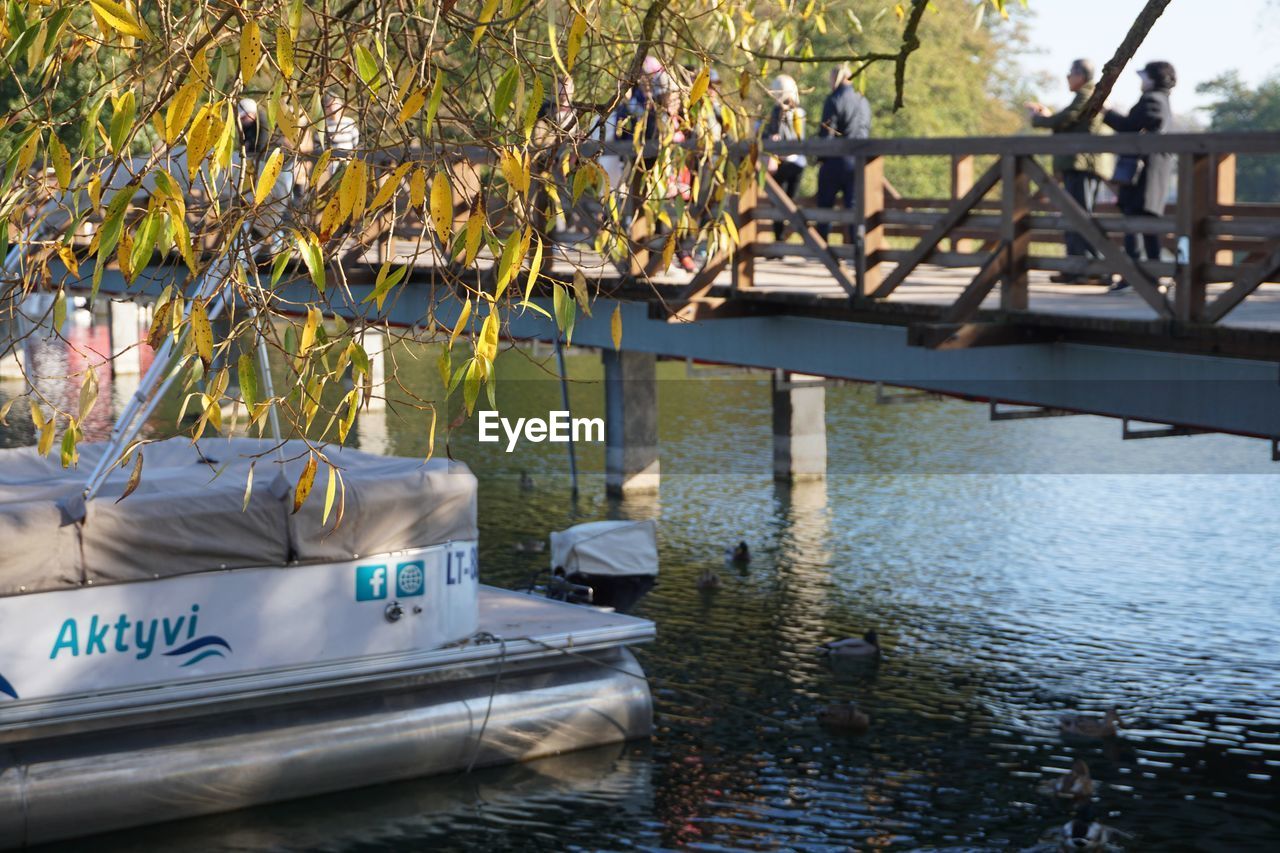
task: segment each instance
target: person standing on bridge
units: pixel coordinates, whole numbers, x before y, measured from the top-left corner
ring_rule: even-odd
[[[1093,64],[1088,59],[1077,59],[1072,65],[1067,76],[1068,87],[1074,98],[1066,108],[1056,113],[1041,103],[1028,104],[1033,127],[1048,129],[1054,134],[1095,134],[1103,127],[1103,119],[1100,113],[1085,119],[1084,110],[1095,89]],[[1060,176],[1065,190],[1091,217],[1102,182],[1101,175],[1111,171],[1103,162],[1110,159],[1107,155],[1091,153],[1059,154],[1054,159],[1054,170]],[[1066,249],[1068,258],[1093,259],[1099,257],[1099,252],[1078,232],[1066,232]],[[1079,284],[1099,284],[1108,283],[1098,276],[1065,273],[1053,276],[1054,283]]]
[[[792,76],[783,74],[775,78],[770,89],[775,104],[762,131],[763,138],[770,141],[799,142],[804,140],[807,115],[800,105],[800,95],[798,85]],[[799,186],[807,161],[803,154],[786,154],[782,158],[770,157],[768,163],[775,180],[788,197],[794,199],[798,193]],[[780,242],[784,239],[787,225],[783,219],[773,222],[775,241]]]
[[[872,121],[870,105],[866,98],[852,87],[849,66],[840,65],[831,71],[831,92],[824,101],[819,138],[854,139],[865,139],[870,136]],[[854,206],[856,174],[856,162],[853,156],[842,155],[823,158],[818,171],[817,204],[819,208],[834,208],[837,197],[841,197],[843,209],[849,210]],[[825,222],[817,224],[817,231],[824,241],[829,237],[830,224]],[[855,228],[849,225],[846,240],[852,245]]]
[[[1141,156],[1126,156],[1119,158],[1113,180],[1118,187],[1118,201],[1121,212],[1127,216],[1158,217],[1164,214],[1172,184],[1176,159],[1172,153],[1158,153]],[[1118,133],[1133,133],[1164,134],[1171,130],[1174,118],[1170,95],[1177,82],[1175,67],[1167,62],[1151,62],[1140,71],[1143,95],[1127,115],[1108,109],[1104,116],[1104,122]],[[1143,234],[1143,240],[1147,261],[1159,261],[1161,252],[1161,240],[1159,234]],[[1126,232],[1124,240],[1126,253],[1136,261],[1141,260],[1138,235]],[[1129,289],[1130,284],[1122,279],[1111,287],[1112,293]]]

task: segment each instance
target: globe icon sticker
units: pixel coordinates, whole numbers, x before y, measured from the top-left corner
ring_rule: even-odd
[[[400,563],[397,567],[396,579],[397,595],[401,597],[423,596],[425,580],[423,560]]]

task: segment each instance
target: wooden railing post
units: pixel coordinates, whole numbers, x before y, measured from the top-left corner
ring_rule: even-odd
[[[1215,212],[1226,206],[1233,206],[1236,202],[1237,156],[1233,154],[1213,154],[1213,171]],[[1229,248],[1217,251],[1215,263],[1224,266],[1234,265],[1235,252]]]
[[[857,232],[859,236],[856,259],[858,292],[856,297],[860,299],[876,291],[882,283],[881,254],[886,245],[883,212],[885,208],[886,185],[883,158],[875,156],[861,156],[857,159],[858,167],[858,184],[855,191],[857,198]]]
[[[736,224],[739,240],[739,244],[734,251],[732,271],[732,285],[735,290],[745,290],[754,287],[755,257],[755,248],[758,236],[758,228],[756,220],[756,209],[759,197],[759,182],[754,170],[749,181],[742,180],[737,202]]]
[[[1179,184],[1177,204],[1177,284],[1175,294],[1175,317],[1181,323],[1198,323],[1204,315],[1207,269],[1212,253],[1208,224],[1213,210],[1213,179],[1214,163],[1211,155],[1181,154],[1179,158]]]
[[[1028,273],[1031,242],[1031,203],[1030,180],[1020,156],[1011,154],[1001,157],[1002,202],[1001,235],[1005,249],[1010,255],[1001,279],[1001,309],[1005,311],[1024,310],[1028,308]]]
[[[953,155],[951,159],[951,200],[955,202],[964,197],[974,185],[974,162],[975,158],[971,155]],[[950,240],[951,252],[963,252],[963,241],[957,237]]]

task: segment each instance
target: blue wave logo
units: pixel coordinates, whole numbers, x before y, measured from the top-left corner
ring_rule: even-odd
[[[0,674],[0,694],[4,694],[16,700],[19,698],[17,692],[7,680]]]
[[[225,649],[229,653],[233,652],[227,640],[215,635],[207,635],[196,639],[176,649],[164,653],[165,656],[179,657],[184,655],[193,654],[191,658],[182,663],[180,667],[188,667],[212,657],[226,657],[220,649]],[[0,679],[0,687],[3,687],[2,679]]]

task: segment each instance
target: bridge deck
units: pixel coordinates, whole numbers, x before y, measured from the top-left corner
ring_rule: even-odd
[[[1102,286],[1053,284],[1050,272],[1033,270],[1029,274],[1029,313],[1074,320],[1116,321],[1120,324],[1147,323],[1157,319],[1154,311],[1132,290],[1112,295]],[[755,260],[755,283],[750,292],[751,301],[820,307],[844,307],[850,300],[821,263],[803,258]],[[884,303],[905,308],[942,309],[954,304],[977,270],[923,264]],[[1280,333],[1280,284],[1264,284],[1221,322],[1221,328]],[[564,280],[571,279],[575,270],[601,282],[605,293],[624,282],[615,267],[596,253],[558,244],[552,251],[551,275]],[[671,299],[694,278],[673,265],[672,270],[651,279],[659,295]],[[393,263],[412,263],[425,270],[433,266],[431,255],[417,254],[413,243],[397,242]],[[725,296],[732,288],[731,273],[726,269],[715,280],[712,293]],[[982,311],[999,312],[1000,295],[995,290],[982,302]],[[1229,283],[1207,285],[1208,296],[1213,297],[1229,289]],[[483,272],[492,267],[493,259],[483,252],[479,266]],[[886,275],[896,267],[891,263],[881,266]],[[851,278],[854,270],[845,264]]]

